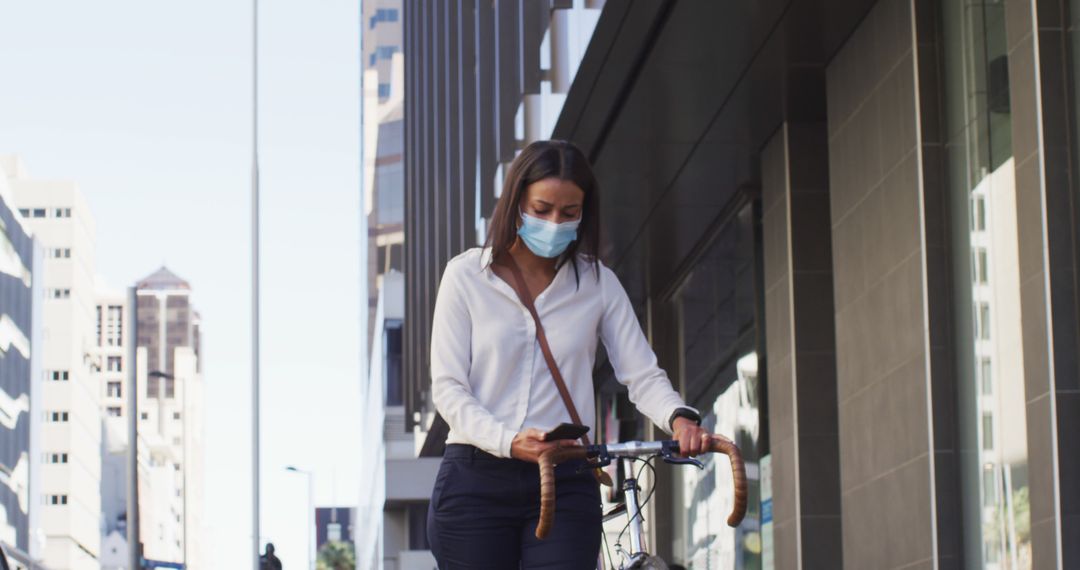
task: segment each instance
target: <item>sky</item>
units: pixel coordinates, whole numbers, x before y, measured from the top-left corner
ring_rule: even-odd
[[[0,153],[20,155],[31,178],[77,181],[96,220],[97,273],[112,287],[126,287],[164,264],[193,285],[193,300],[203,319],[205,403],[205,560],[208,568],[251,568],[250,290],[251,2],[189,0],[185,2],[44,0],[32,2],[0,1]],[[261,288],[262,538],[273,541],[286,569],[307,567],[307,478],[284,469],[289,465],[313,471],[316,505],[350,505],[358,498],[360,380],[363,368],[362,313],[359,114],[359,1],[260,1]]]

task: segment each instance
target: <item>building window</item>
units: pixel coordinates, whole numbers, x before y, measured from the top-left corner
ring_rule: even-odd
[[[173,413],[173,419],[176,420],[180,420],[181,418],[181,413],[177,411]]]
[[[33,218],[45,218],[46,216],[46,209],[42,208],[38,208],[40,209],[33,209],[32,214]]]
[[[990,305],[986,302],[980,302],[978,306],[977,324],[978,338],[982,340],[989,340],[991,337],[990,328]]]
[[[47,422],[58,423],[64,423],[69,421],[69,413],[66,411],[52,411],[50,412],[45,412],[45,419]]]
[[[973,275],[977,284],[985,285],[988,284],[988,258],[986,248],[980,247],[975,247],[972,258],[973,264]]]
[[[701,411],[703,428],[731,439],[741,448],[747,465],[756,465],[769,453],[768,438],[760,427],[768,416],[764,377],[758,374],[762,340],[756,332],[757,316],[763,294],[755,273],[762,249],[755,228],[760,226],[760,214],[751,203],[731,213],[709,245],[689,260],[693,267],[669,301],[655,305],[653,309],[670,321],[679,359],[677,386],[681,384],[687,394],[698,394],[695,404]],[[727,568],[761,568],[761,549],[742,546],[744,534],[728,527],[721,518],[710,514],[731,491],[717,484],[720,470],[727,468],[726,458],[703,455],[706,470],[680,469],[673,484],[693,500],[669,507],[672,518],[679,518],[689,530],[678,537],[687,560],[716,560],[715,544],[736,545],[724,553]],[[637,433],[636,415],[625,396],[600,392],[598,399],[601,432],[596,434],[597,441],[617,441]],[[749,501],[744,528],[759,528],[762,518],[759,478],[748,479]],[[603,383],[617,386],[613,371],[605,371]]]
[[[140,415],[141,419],[144,420],[148,420],[148,413],[146,412],[142,412]]]
[[[993,383],[991,361],[990,357],[982,357],[980,360],[980,370],[982,391],[982,395],[987,396],[993,396]]]
[[[47,251],[48,257],[58,259],[71,259],[71,248],[50,248],[45,251]]]
[[[54,370],[47,373],[47,378],[53,381],[69,381],[69,372],[65,370]]]
[[[429,550],[430,548],[426,533],[428,504],[427,502],[419,504],[411,504],[406,507],[406,514],[408,530],[408,545],[410,550]],[[332,523],[327,525],[327,534],[336,533],[339,541],[341,538],[341,523]],[[330,528],[336,526],[336,529]]]
[[[109,305],[107,309],[107,318],[105,328],[105,338],[107,346],[122,346],[123,324],[123,307],[119,305]]]
[[[398,320],[386,322],[384,334],[384,380],[385,406],[399,406],[403,404],[402,351],[402,322]]]
[[[378,98],[384,99],[390,97],[391,89],[391,85],[388,83],[380,83],[378,86]]]
[[[46,504],[55,505],[67,505],[68,501],[68,496],[66,495],[52,494],[54,495],[46,495]]]
[[[111,406],[107,408],[107,412],[108,416],[113,417],[121,417],[122,413],[121,408],[116,406]]]
[[[392,58],[393,56],[398,50],[397,46],[377,46],[375,52],[378,59],[388,60]]]
[[[957,414],[964,564],[973,568],[997,568],[1000,561],[1011,561],[1007,568],[1030,565],[1031,533],[1017,529],[1030,529],[1025,392],[1025,375],[1022,340],[1020,270],[1017,252],[1018,192],[1015,160],[1013,156],[1009,61],[1005,8],[1002,2],[939,3],[942,43],[943,123],[947,125],[947,205],[953,286],[951,300],[957,379]],[[1002,438],[995,431],[1002,427]]]
[[[375,14],[370,19],[369,24],[369,28],[374,28],[378,24],[384,22],[398,22],[398,9],[377,9]]]
[[[972,197],[971,224],[972,230],[976,232],[982,232],[986,231],[986,207],[985,198],[979,194]]]
[[[45,462],[53,464],[68,464],[68,453],[46,453],[45,456]]]
[[[50,289],[48,296],[54,299],[65,299],[70,298],[71,292],[70,288],[58,288],[54,289]]]
[[[107,356],[107,370],[111,372],[122,372],[122,360],[120,356]]]
[[[30,210],[28,209],[19,209],[19,211],[20,215],[24,218],[29,218],[30,216]]]
[[[117,381],[110,381],[107,385],[107,396],[111,398],[122,398],[122,386],[121,382]]]

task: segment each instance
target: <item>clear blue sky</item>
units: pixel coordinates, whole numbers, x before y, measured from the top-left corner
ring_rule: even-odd
[[[102,2],[60,0],[0,3],[0,153],[19,153],[32,177],[78,181],[97,221],[97,271],[114,287],[126,286],[164,263],[192,283],[204,326],[206,405],[206,568],[250,568],[249,248],[250,64],[250,2],[109,0]],[[283,469],[291,464],[316,471],[316,504],[355,504],[357,493],[361,322],[359,127],[359,0],[290,1],[266,0],[261,3],[263,230],[263,536],[274,541],[287,569],[306,568],[306,480]]]

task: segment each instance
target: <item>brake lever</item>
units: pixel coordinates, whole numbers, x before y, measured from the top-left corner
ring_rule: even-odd
[[[676,456],[670,453],[662,453],[662,457],[663,461],[669,464],[684,465],[693,465],[701,469],[705,467],[704,463],[697,459],[688,457],[686,458]]]
[[[576,469],[576,474],[579,474],[590,471],[594,469],[607,467],[612,461],[610,457],[606,455],[599,455],[588,460]]]

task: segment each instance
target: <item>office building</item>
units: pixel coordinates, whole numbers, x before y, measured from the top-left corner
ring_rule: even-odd
[[[378,332],[372,339],[372,356],[369,366],[369,378],[364,395],[365,406],[362,448],[365,453],[364,464],[371,467],[362,473],[354,534],[359,567],[392,570],[430,570],[434,565],[425,530],[428,504],[439,461],[438,457],[421,457],[418,452],[427,436],[424,430],[408,425],[402,398],[403,377],[402,328],[404,320],[404,276],[393,270],[383,277],[374,327]]]
[[[368,316],[368,377],[362,392],[367,408],[364,414],[364,464],[371,468],[362,475],[354,536],[359,566],[392,570],[429,570],[435,563],[428,549],[423,523],[438,461],[417,457],[418,446],[425,440],[425,433],[413,422],[407,422],[403,405],[401,343],[405,315],[403,302],[404,182],[403,160],[404,58],[402,51],[402,2],[398,0],[367,0],[363,1],[364,42],[363,107],[364,157],[363,190],[367,228]]]
[[[363,168],[364,214],[367,222],[368,338],[373,334],[374,315],[382,275],[393,269],[400,271],[402,266],[403,220],[403,173],[402,168],[403,56],[401,52],[401,0],[365,0],[362,7],[364,28],[363,39],[362,101],[363,113]]]
[[[42,308],[43,343],[40,427],[41,485],[29,500],[42,509],[40,523],[45,541],[42,559],[45,565],[54,569],[97,569],[100,538],[99,528],[101,516],[100,479],[101,421],[96,380],[92,367],[95,247],[94,219],[78,187],[73,182],[31,179],[19,166],[7,173],[11,196],[23,219],[23,224],[40,244],[45,253],[40,274],[44,293]]]
[[[96,346],[94,369],[98,378],[100,403],[103,417],[101,494],[103,523],[102,527],[101,570],[127,570],[130,560],[127,546],[128,510],[127,502],[129,441],[127,404],[129,395],[129,349],[132,338],[129,301],[123,290],[110,288],[99,282],[97,287],[96,308]],[[151,560],[178,561],[182,555],[177,545],[182,525],[177,523],[179,498],[183,490],[183,480],[176,467],[174,449],[154,427],[140,426],[137,449],[139,518],[143,551]],[[140,363],[136,371],[138,384],[145,387],[147,351],[137,348],[136,357]],[[144,393],[137,403],[141,409],[146,398]]]
[[[164,267],[136,283],[136,331],[131,330],[130,302],[125,291],[99,285],[96,300],[96,358],[101,406],[104,419],[102,455],[103,570],[126,570],[129,558],[127,539],[128,434],[129,344],[135,340],[138,429],[138,493],[140,538],[143,557],[157,562],[181,563],[193,568],[202,566],[203,466],[202,376],[198,357],[201,338],[199,314],[191,307],[191,285]]]
[[[191,302],[192,289],[189,283],[163,267],[136,284],[137,395],[139,437],[147,440],[152,480],[149,485],[153,490],[161,486],[175,490],[168,498],[154,494],[159,500],[150,505],[140,499],[140,515],[151,513],[162,519],[156,528],[148,528],[145,520],[141,526],[145,558],[167,562],[181,562],[192,568],[202,567],[203,491],[203,381],[200,361],[201,321]],[[153,469],[164,465],[170,469]]]
[[[523,144],[538,138],[569,138],[588,154],[600,182],[605,262],[620,276],[662,364],[688,401],[706,414],[706,426],[734,438],[744,451],[751,485],[750,513],[738,529],[727,529],[718,515],[731,506],[724,458],[711,458],[705,471],[664,468],[648,514],[649,546],[668,559],[692,568],[1080,568],[1080,387],[1077,304],[1077,186],[1076,21],[1080,4],[1039,0],[966,3],[938,0],[812,0],[741,2],[627,0],[603,2],[456,1],[406,4],[403,14],[405,67],[405,418],[426,430],[431,413],[427,359],[430,316],[443,266],[455,254],[478,243],[498,191],[500,170]],[[601,440],[662,436],[629,409],[609,367],[600,362],[595,379]],[[603,4],[579,62],[561,55],[567,15]],[[552,126],[531,105],[569,82]],[[441,434],[432,428],[421,451],[438,456]]]
[[[401,52],[402,28],[401,16],[402,10],[402,0],[362,0],[362,68],[365,73],[371,71],[377,75],[372,88],[381,102],[392,97],[391,79],[393,64],[393,56]],[[369,86],[365,77],[365,88]]]
[[[41,490],[42,454],[40,450],[41,402],[45,379],[41,364],[42,348],[42,306],[44,299],[41,276],[42,252],[15,206],[15,200],[9,179],[24,178],[20,161],[14,156],[0,157],[0,409],[3,420],[0,424],[0,499],[0,544],[14,568],[28,568],[32,555],[39,559],[42,553],[41,506],[36,496]]]

